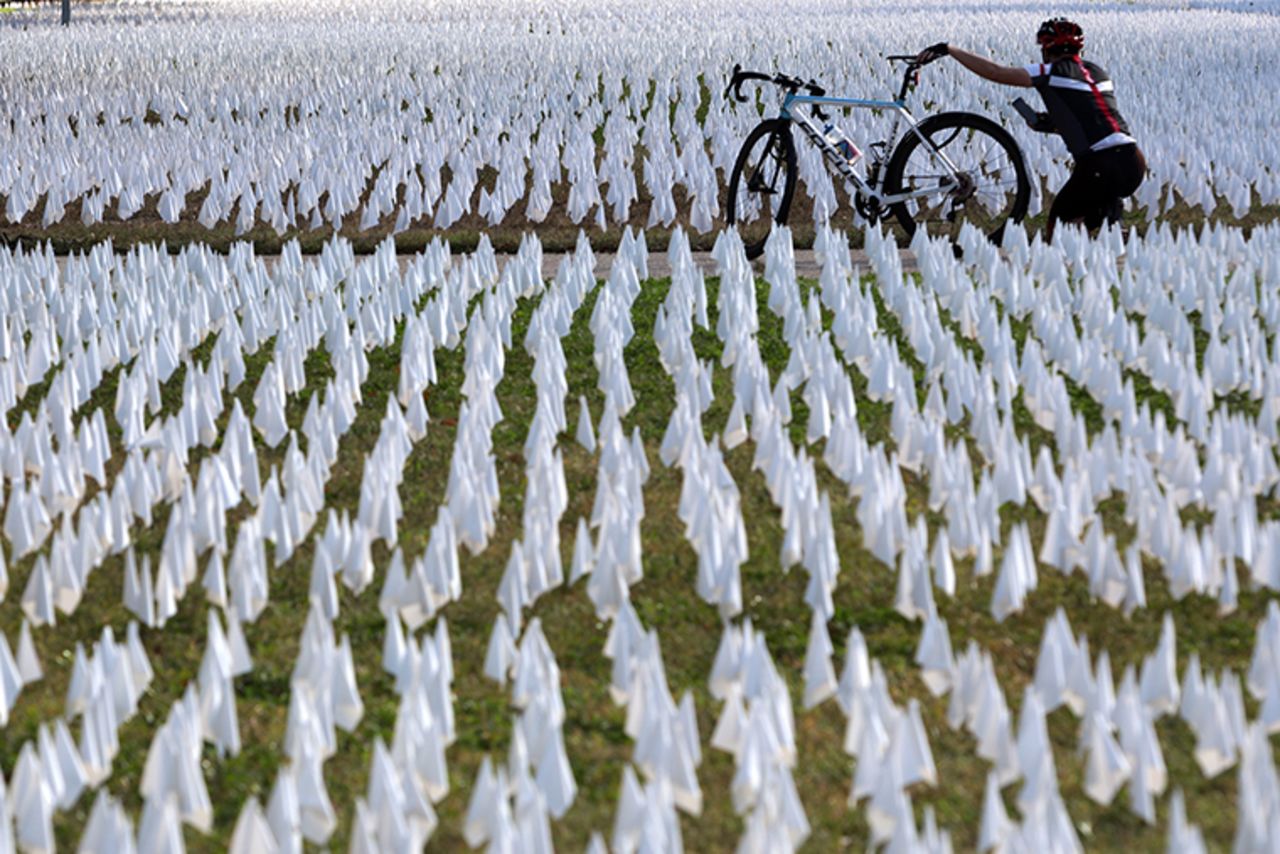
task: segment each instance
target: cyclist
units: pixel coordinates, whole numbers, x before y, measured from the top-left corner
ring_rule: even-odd
[[[1033,130],[1060,134],[1075,160],[1072,174],[1060,190],[1050,209],[1046,237],[1051,242],[1056,222],[1083,223],[1093,233],[1104,221],[1117,222],[1122,210],[1122,200],[1136,192],[1146,173],[1146,161],[1116,105],[1112,80],[1103,68],[1080,57],[1085,42],[1081,26],[1062,17],[1045,21],[1036,33],[1043,61],[1023,67],[1003,66],[943,42],[918,53],[917,60],[923,65],[949,55],[977,76],[1006,85],[1037,88],[1046,108],[1030,126]]]

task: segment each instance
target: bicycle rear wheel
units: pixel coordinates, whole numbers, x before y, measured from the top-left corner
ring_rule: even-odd
[[[729,225],[736,225],[749,258],[756,258],[761,254],[774,222],[785,225],[796,184],[796,154],[788,119],[771,119],[762,122],[752,130],[741,148],[731,173],[726,204],[726,220]]]
[[[936,188],[938,192],[888,206],[910,238],[919,223],[925,224],[930,235],[945,235],[954,241],[967,221],[999,243],[1007,222],[1019,222],[1026,216],[1031,188],[1025,162],[1016,141],[1004,128],[986,117],[970,113],[952,112],[926,117],[917,128],[959,170],[959,181],[955,180],[943,160],[914,133],[908,132],[898,145],[887,164],[883,188],[886,195]]]

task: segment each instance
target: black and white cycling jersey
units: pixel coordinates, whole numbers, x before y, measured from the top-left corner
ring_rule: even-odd
[[[1068,56],[1051,63],[1034,63],[1025,67],[1041,97],[1058,133],[1062,136],[1074,158],[1078,160],[1089,153],[1136,142],[1116,104],[1113,81],[1104,69],[1077,56]]]

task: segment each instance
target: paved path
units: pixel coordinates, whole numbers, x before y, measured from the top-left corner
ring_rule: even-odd
[[[794,254],[797,274],[801,278],[818,278],[822,267],[817,261],[813,250],[796,250]],[[652,278],[662,278],[670,275],[670,267],[665,250],[649,252],[649,273]],[[595,274],[598,279],[607,279],[615,253],[597,252]],[[564,256],[560,253],[546,253],[543,257],[543,276],[547,279],[554,277]],[[707,275],[714,275],[717,268],[709,252],[693,252],[695,261]],[[918,270],[913,253],[903,248],[900,252],[904,273]],[[867,254],[861,250],[851,250],[852,262],[867,271],[870,267]],[[270,270],[278,256],[262,256]],[[407,265],[413,256],[400,255],[401,266]],[[59,270],[65,268],[66,256],[58,256]],[[757,272],[763,272],[763,261],[757,260],[754,265]],[[499,255],[499,264],[503,265],[510,255]]]
[[[796,250],[794,253],[797,277],[817,279],[822,269],[812,250]],[[648,268],[651,278],[663,278],[670,275],[670,267],[666,250],[649,252]],[[616,253],[597,251],[595,255],[596,260],[595,275],[597,279],[607,279]],[[542,267],[543,278],[549,280],[555,276],[564,254],[560,253],[544,253]],[[710,252],[693,252],[694,259],[706,275],[714,275],[717,268]],[[916,272],[918,268],[913,254],[908,249],[900,249],[903,272]],[[865,271],[871,269],[867,254],[861,250],[851,250],[851,260]],[[764,268],[763,261],[759,259],[753,263],[756,271],[761,274]],[[498,254],[499,269],[511,256],[507,254]],[[407,265],[413,256],[400,255],[401,265]],[[274,256],[264,256],[269,268]]]
[[[796,250],[794,254],[797,277],[817,279],[822,269],[812,250]],[[648,264],[650,277],[661,278],[671,275],[666,251],[650,251]],[[596,252],[596,278],[607,278],[615,254],[611,253]],[[709,252],[693,252],[694,260],[707,275],[714,274],[717,268]],[[548,279],[556,273],[562,256],[558,254],[545,254],[543,260],[543,276]],[[901,249],[900,253],[904,273],[918,270],[914,256],[909,250]],[[863,250],[851,250],[852,261],[865,271],[871,267],[867,255]],[[758,273],[763,271],[763,261],[758,260],[753,264]]]

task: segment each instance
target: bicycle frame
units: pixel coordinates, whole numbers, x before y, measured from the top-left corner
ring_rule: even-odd
[[[918,130],[918,123],[908,109],[904,100],[855,99],[788,92],[783,102],[779,116],[796,124],[807,138],[822,151],[828,163],[857,187],[858,191],[880,205],[889,206],[913,199],[934,195],[958,182],[959,170],[949,157]],[[853,108],[892,111],[893,119],[888,139],[882,144],[882,150],[873,154],[868,172],[870,181],[862,179],[825,138],[820,127],[811,114],[802,113],[796,107],[815,107],[830,106],[844,109]],[[951,175],[940,186],[887,195],[881,194],[878,189],[880,169],[898,143],[898,129],[903,121],[927,149],[939,158]],[[867,147],[874,150],[877,144]]]

